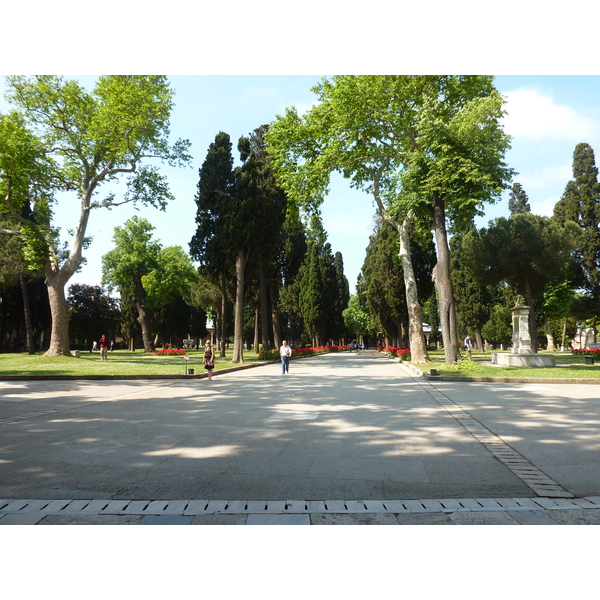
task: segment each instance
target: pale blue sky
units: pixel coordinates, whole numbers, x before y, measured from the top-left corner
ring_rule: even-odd
[[[214,137],[221,130],[230,134],[235,149],[237,138],[270,121],[287,106],[309,107],[315,98],[310,89],[321,76],[196,76],[171,76],[172,85],[176,92],[171,122],[172,136],[190,139],[194,165],[186,169],[165,169],[176,199],[164,213],[154,209],[141,208],[140,213],[156,227],[155,236],[163,245],[181,245],[185,251],[195,230],[195,196],[199,168]],[[549,215],[571,176],[572,153],[578,142],[589,142],[596,152],[600,152],[600,76],[507,76],[496,77],[496,86],[507,98],[505,130],[513,136],[512,148],[507,155],[507,162],[520,174],[514,179],[521,183],[529,196],[533,212]],[[334,175],[331,190],[322,208],[324,224],[333,250],[342,252],[347,276],[353,291],[363,261],[375,209],[370,196],[351,189],[340,176]],[[113,229],[137,212],[132,207],[123,206],[110,211],[96,210],[92,215],[88,232],[95,239],[86,254],[89,263],[70,282],[100,284],[101,256],[110,249]],[[57,223],[65,229],[71,228],[78,213],[76,195],[71,195],[57,210]],[[486,208],[486,216],[477,222],[484,226],[489,219],[508,214],[506,193],[500,203]],[[94,86],[95,76],[78,77],[86,85]],[[8,105],[2,99],[0,110],[5,111]]]

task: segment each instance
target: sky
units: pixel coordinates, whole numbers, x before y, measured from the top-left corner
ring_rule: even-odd
[[[183,138],[191,142],[192,164],[186,168],[162,167],[175,198],[164,212],[150,207],[124,205],[111,210],[97,209],[91,215],[88,233],[94,240],[85,254],[87,262],[69,283],[101,284],[101,256],[111,249],[114,229],[136,214],[145,218],[155,227],[154,238],[164,246],[180,245],[185,251],[195,231],[195,197],[199,170],[210,146],[219,130],[228,133],[232,139],[234,156],[237,162],[237,139],[284,112],[286,106],[295,106],[301,111],[308,109],[317,98],[311,89],[323,75],[174,75],[168,77],[175,92],[171,123],[172,140]],[[505,97],[507,114],[503,121],[505,131],[512,136],[511,148],[506,155],[507,164],[518,172],[513,181],[520,182],[529,197],[532,213],[550,216],[572,174],[572,155],[577,143],[586,142],[600,153],[600,76],[500,75],[495,77],[495,86]],[[333,252],[342,252],[345,272],[353,292],[362,266],[373,225],[375,210],[371,195],[354,189],[339,174],[333,174],[330,191],[322,206],[322,218]],[[78,214],[78,198],[73,192],[61,198],[57,205],[55,223],[65,231],[74,227]],[[489,220],[508,214],[508,190],[496,204],[485,206],[485,216],[476,220],[478,226],[486,226]],[[64,75],[76,79],[89,89],[93,88],[97,76]],[[0,111],[5,111],[10,107],[2,97]],[[0,91],[3,97],[7,85],[2,77]]]

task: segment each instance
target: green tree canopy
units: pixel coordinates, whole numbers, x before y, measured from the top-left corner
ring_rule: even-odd
[[[490,223],[489,227],[466,233],[463,244],[464,259],[481,285],[495,285],[502,281],[507,283],[524,293],[527,305],[531,307],[529,323],[533,350],[537,349],[536,304],[540,306],[545,288],[549,283],[568,280],[572,273],[573,255],[580,233],[579,227],[574,222],[567,222],[563,228],[555,220],[527,213],[517,213],[508,218],[501,217]]]
[[[52,314],[52,332],[48,355],[69,354],[68,313],[64,289],[66,284],[82,263],[88,223],[92,209],[101,207],[110,208],[128,202],[149,204],[163,209],[171,197],[165,177],[148,161],[158,159],[174,166],[186,165],[190,159],[187,153],[189,142],[180,140],[170,145],[169,119],[173,93],[165,76],[119,76],[101,76],[93,91],[88,92],[76,82],[55,76],[7,77],[9,89],[7,97],[18,109],[23,124],[30,131],[35,130],[38,137],[20,145],[14,161],[21,181],[26,181],[27,185],[20,186],[32,200],[35,227],[31,227],[27,236],[34,244],[28,260],[44,266]],[[78,193],[80,201],[79,217],[65,259],[61,260],[55,242],[57,233],[52,231],[52,207],[48,196],[59,190]],[[109,192],[102,198],[98,197],[102,184],[117,181],[122,175],[126,178],[126,192],[118,198],[115,192]],[[49,169],[24,176],[32,162],[31,152],[43,155],[47,160],[35,163]],[[21,198],[8,195],[8,201],[16,211]],[[23,138],[25,129],[20,127],[17,135]],[[39,195],[39,189],[48,191]]]
[[[413,361],[420,362],[426,359],[421,322],[423,312],[416,295],[406,233],[411,216],[435,228],[439,255],[436,282],[440,291],[440,306],[444,336],[454,334],[446,341],[446,361],[454,362],[457,350],[455,323],[451,323],[452,297],[446,234],[446,214],[455,226],[465,226],[477,214],[481,214],[483,204],[496,198],[512,175],[502,160],[509,141],[499,125],[503,100],[493,87],[491,76],[336,76],[330,81],[325,79],[313,89],[319,102],[301,117],[292,107],[273,124],[267,136],[268,144],[280,171],[283,184],[290,197],[307,207],[318,207],[327,192],[331,171],[340,171],[356,187],[372,193],[380,216],[394,224],[403,240],[401,248],[410,318],[411,354]]]

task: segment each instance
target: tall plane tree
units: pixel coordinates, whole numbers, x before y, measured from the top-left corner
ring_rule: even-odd
[[[267,140],[280,171],[284,187],[290,196],[306,206],[317,207],[324,198],[332,171],[338,171],[351,180],[353,186],[371,192],[380,216],[392,224],[398,231],[409,313],[409,331],[412,361],[418,363],[427,360],[422,325],[423,310],[419,302],[409,250],[409,229],[413,219],[432,225],[439,251],[436,279],[439,295],[441,321],[447,362],[453,363],[459,356],[453,307],[446,219],[455,225],[463,224],[480,211],[484,202],[494,200],[511,174],[501,160],[509,142],[499,126],[503,100],[493,87],[490,76],[335,76],[331,82],[326,79],[313,88],[320,101],[301,117],[292,107],[270,127]]]
[[[52,206],[48,201],[39,202],[40,196],[35,196],[33,225],[23,223],[32,251],[32,262],[43,263],[52,315],[52,332],[48,355],[69,355],[68,308],[65,295],[65,285],[82,263],[88,223],[92,209],[113,207],[130,202],[140,202],[164,209],[171,196],[165,179],[156,166],[146,164],[147,159],[159,159],[174,167],[189,163],[188,142],[179,140],[171,146],[169,142],[169,118],[172,107],[173,92],[165,76],[119,76],[101,76],[93,91],[88,93],[79,83],[55,76],[9,77],[7,99],[19,108],[25,127],[37,132],[42,146],[20,145],[18,157],[25,157],[33,148],[38,149],[46,157],[55,159],[51,179],[44,176],[30,182],[29,194],[34,196],[38,182],[51,191],[75,192],[79,198],[79,214],[66,258],[62,261],[56,242],[56,232],[51,231]],[[117,181],[121,175],[127,177],[127,190],[118,200],[114,192],[98,197],[102,184]],[[7,194],[6,200],[14,211],[14,198]]]

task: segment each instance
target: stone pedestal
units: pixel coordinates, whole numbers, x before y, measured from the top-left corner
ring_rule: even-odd
[[[555,357],[546,355],[534,354],[492,353],[492,364],[496,364],[504,366],[537,367],[555,367],[556,365]]]
[[[532,352],[531,345],[531,338],[529,330],[529,306],[525,305],[521,296],[519,296],[516,306],[511,309],[513,334],[512,337],[513,347],[511,352],[507,354],[503,353],[492,353],[492,364],[507,366],[538,367],[555,367],[556,364],[554,356],[542,355]]]

